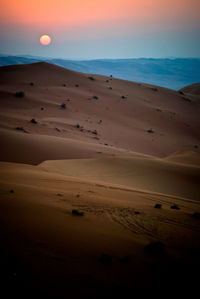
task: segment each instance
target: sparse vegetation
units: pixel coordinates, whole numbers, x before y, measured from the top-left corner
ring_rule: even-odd
[[[10,189],[10,193],[12,193],[13,195],[14,191],[13,189],[12,189]]]
[[[180,210],[180,208],[177,204],[173,204],[171,207],[171,209],[173,209]]]
[[[21,131],[25,133],[29,133],[22,127],[17,127],[14,129]]]
[[[80,128],[80,124],[77,123],[75,126],[76,128]]]
[[[95,79],[94,77],[90,76],[87,78],[90,79],[92,81],[96,80]]]
[[[194,212],[192,215],[193,218],[200,220],[200,212]]]
[[[197,149],[198,149],[198,145],[194,145],[194,148]]]
[[[133,212],[136,214],[134,215],[139,215],[141,213],[138,211]]]
[[[34,83],[32,82],[30,82],[30,86],[34,86]]]
[[[107,84],[109,81],[110,80],[106,80]]]
[[[66,87],[66,84],[61,85],[64,87]]]
[[[93,96],[93,100],[94,99],[98,100],[98,96]]]
[[[103,253],[103,255],[102,253],[100,257],[99,258],[99,262],[103,264],[111,264],[112,262],[112,257],[108,255]]]
[[[154,208],[159,209],[161,209],[162,205],[158,203],[156,203],[154,207]]]
[[[29,121],[33,124],[37,124],[37,121],[33,118]]]
[[[153,129],[148,129],[147,132],[150,133],[154,133]]]
[[[75,87],[79,87],[79,84],[75,84]]]
[[[66,105],[67,104],[63,103],[60,105],[62,109],[66,109]]]
[[[85,213],[76,209],[73,209],[72,211],[72,215],[79,216],[83,216],[84,214]]]
[[[41,110],[44,110],[43,106],[42,108],[41,106]]]
[[[184,92],[180,91],[179,92],[178,90],[179,94],[184,95]]]
[[[158,89],[156,88],[152,88],[153,91],[158,91]]]
[[[18,91],[20,92],[16,92],[15,95],[16,97],[20,97],[21,98],[25,96],[25,93],[22,91]]]
[[[93,134],[98,135],[98,134],[97,130],[93,130],[92,133]]]
[[[151,255],[156,256],[160,256],[164,254],[165,254],[165,246],[161,241],[157,241],[155,242],[151,242],[145,246],[145,248]]]
[[[112,87],[109,87],[110,90],[112,90]]]

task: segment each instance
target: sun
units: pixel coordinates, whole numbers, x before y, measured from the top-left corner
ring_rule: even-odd
[[[40,38],[40,43],[45,46],[49,45],[51,43],[51,39],[49,35],[42,35]]]

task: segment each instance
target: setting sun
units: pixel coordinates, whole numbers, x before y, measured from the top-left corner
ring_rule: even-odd
[[[40,43],[45,46],[49,45],[51,43],[51,39],[50,36],[46,35],[42,35],[40,38]]]

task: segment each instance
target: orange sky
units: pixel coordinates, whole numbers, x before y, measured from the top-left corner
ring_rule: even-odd
[[[189,18],[193,22],[198,20],[200,8],[200,0],[115,0],[0,0],[0,14],[1,22],[23,24],[42,24],[58,26],[63,26],[63,24],[70,26],[83,25],[94,22],[122,21],[127,20],[137,22],[156,21],[167,22],[184,20]]]

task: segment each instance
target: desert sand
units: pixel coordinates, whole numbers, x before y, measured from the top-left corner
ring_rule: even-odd
[[[46,63],[0,67],[0,136],[1,140],[0,171],[0,198],[1,280],[8,294],[18,294],[27,296],[28,294],[72,298],[93,298],[121,294],[125,298],[127,294],[136,290],[153,290],[188,289],[192,292],[198,285],[198,277],[195,271],[200,265],[200,199],[199,195],[200,173],[200,111],[199,84],[188,86],[178,92],[157,86],[120,80],[116,78],[79,73]]]

